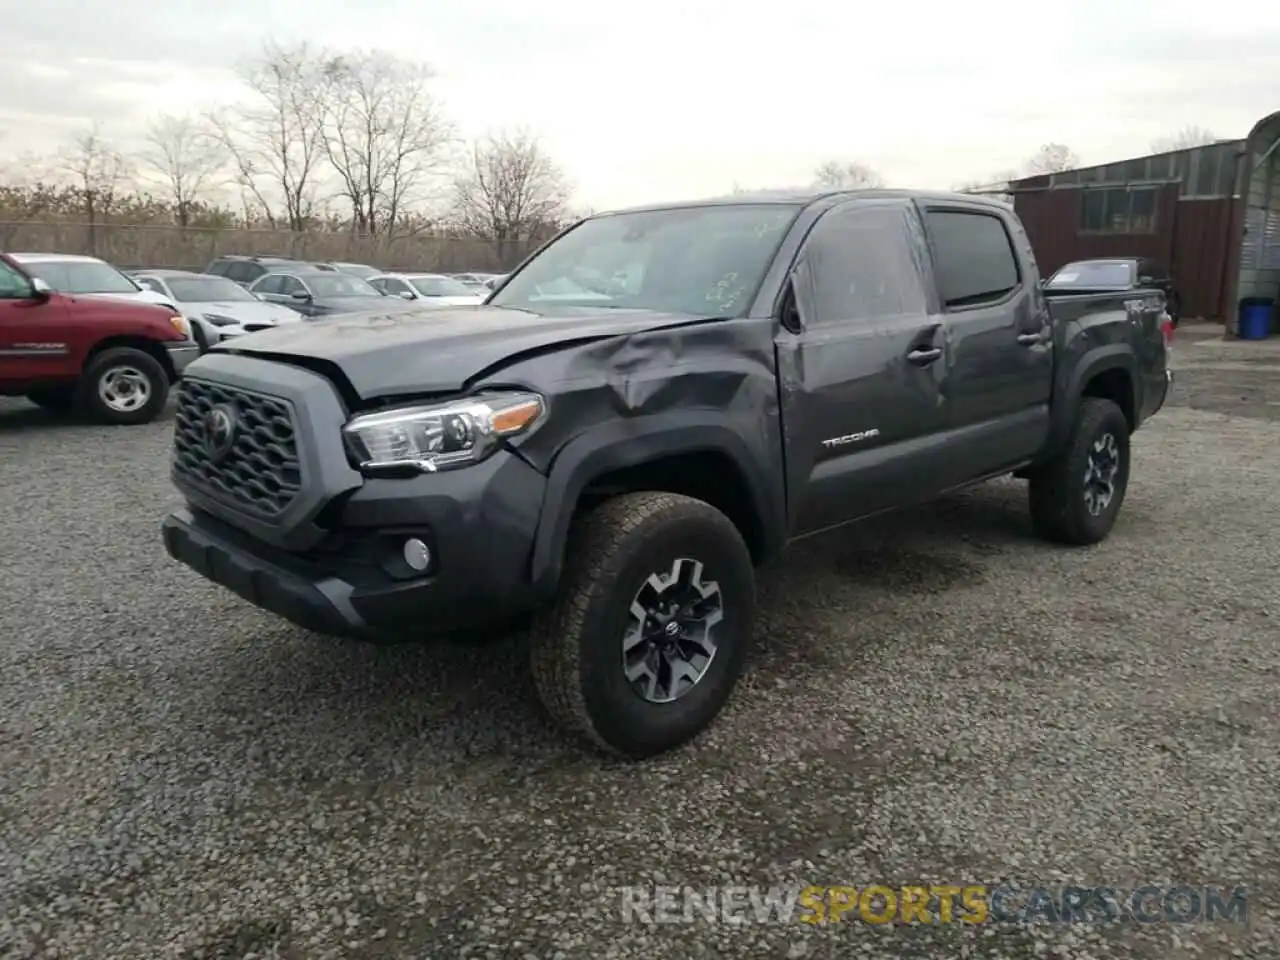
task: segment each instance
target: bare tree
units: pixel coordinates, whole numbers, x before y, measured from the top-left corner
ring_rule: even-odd
[[[1210,130],[1194,125],[1188,125],[1170,136],[1151,141],[1150,147],[1151,153],[1162,153],[1193,148],[1214,143],[1218,139]]]
[[[1067,171],[1077,168],[1080,162],[1079,157],[1066,145],[1059,143],[1044,144],[1025,164],[1026,176],[1037,176]]]
[[[429,90],[433,72],[424,64],[408,62],[379,51],[361,51],[329,59],[324,69],[330,86],[325,115],[325,148],[327,159],[341,180],[341,193],[351,205],[353,230],[372,235],[391,232],[407,213],[409,207],[420,201],[442,165],[442,152],[452,138],[452,129]]]
[[[246,209],[259,208],[274,229],[282,221],[291,231],[302,232],[314,211],[316,194],[326,152],[325,123],[332,80],[326,67],[331,58],[303,43],[289,49],[269,42],[259,57],[241,68],[241,79],[250,94],[249,101],[217,112],[209,118],[217,137],[228,154],[237,184],[244,192]],[[273,196],[283,203],[283,217],[276,217]]]
[[[147,147],[141,156],[146,172],[159,181],[172,205],[177,223],[184,228],[189,225],[193,205],[214,188],[225,173],[227,154],[224,144],[207,125],[192,117],[162,115],[151,124],[146,135]]]
[[[132,172],[131,164],[103,137],[100,127],[96,125],[77,136],[57,153],[53,169],[69,181],[82,206],[82,213],[89,228],[89,244],[91,251],[96,249],[96,227],[101,220],[110,214],[119,195],[128,188]]]
[[[874,188],[883,186],[883,178],[869,166],[856,162],[827,161],[818,167],[814,175],[815,186],[823,188],[840,190]]]
[[[489,241],[503,267],[509,263],[514,244],[561,222],[567,209],[570,191],[563,173],[541,147],[537,139],[525,131],[491,134],[474,144],[465,168],[454,183],[454,214],[458,224],[465,231]]]

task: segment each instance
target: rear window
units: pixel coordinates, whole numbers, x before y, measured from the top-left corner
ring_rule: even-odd
[[[1102,288],[1126,288],[1133,284],[1133,265],[1125,261],[1087,261],[1068,264],[1054,273],[1046,285],[1052,288],[1077,288],[1081,289]]]

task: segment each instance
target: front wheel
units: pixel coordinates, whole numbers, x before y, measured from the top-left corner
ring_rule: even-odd
[[[1066,447],[1052,460],[1031,471],[1029,490],[1030,508],[1034,527],[1041,536],[1051,541],[1073,545],[1093,545],[1106,538],[1114,525],[1126,493],[1130,467],[1130,430],[1126,417],[1115,403],[1104,398],[1084,397]]]
[[[151,422],[160,414],[168,398],[169,382],[165,370],[155,358],[141,350],[129,346],[106,350],[91,359],[84,372],[80,394],[80,403],[87,415],[103,423],[129,425]]]
[[[606,751],[635,759],[652,756],[687,742],[711,723],[727,701],[744,667],[756,604],[753,565],[742,536],[726,516],[702,501],[670,493],[647,492],[617,496],[576,520],[566,551],[567,558],[558,602],[535,618],[532,634],[531,667],[540,699],[558,725]]]

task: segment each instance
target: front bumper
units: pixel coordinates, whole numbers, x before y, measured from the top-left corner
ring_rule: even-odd
[[[403,480],[369,480],[340,507],[325,541],[306,553],[290,552],[268,544],[197,508],[179,509],[164,519],[161,530],[168,553],[206,578],[229,589],[245,599],[304,628],[331,635],[371,639],[387,635],[456,633],[502,625],[530,611],[534,596],[527,572],[546,479],[514,455],[503,453],[470,468]],[[433,564],[424,574],[415,575],[402,560],[403,543],[409,536],[425,541],[431,549]]]
[[[184,341],[175,343],[166,343],[166,349],[176,375],[180,375],[188,365],[198,358],[200,354],[198,345],[191,341]]]

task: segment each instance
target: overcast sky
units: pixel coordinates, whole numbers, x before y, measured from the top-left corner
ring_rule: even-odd
[[[238,96],[234,68],[270,37],[284,44],[301,39],[337,48],[376,47],[433,64],[439,74],[437,91],[464,134],[521,124],[533,129],[575,182],[578,201],[596,208],[724,193],[732,186],[783,186],[809,182],[813,168],[826,159],[856,160],[877,168],[892,185],[946,187],[1018,165],[1044,141],[1066,142],[1089,164],[1142,154],[1151,140],[1193,123],[1224,137],[1243,137],[1258,118],[1280,107],[1280,18],[1245,0],[1151,0],[950,4],[940,0],[897,0],[875,5],[822,0],[647,0],[643,4],[581,0],[362,0],[173,0],[160,4],[135,0],[6,0],[0,40],[6,95],[0,99],[0,153],[44,152],[95,120],[121,146],[134,145],[150,114],[193,111]]]

